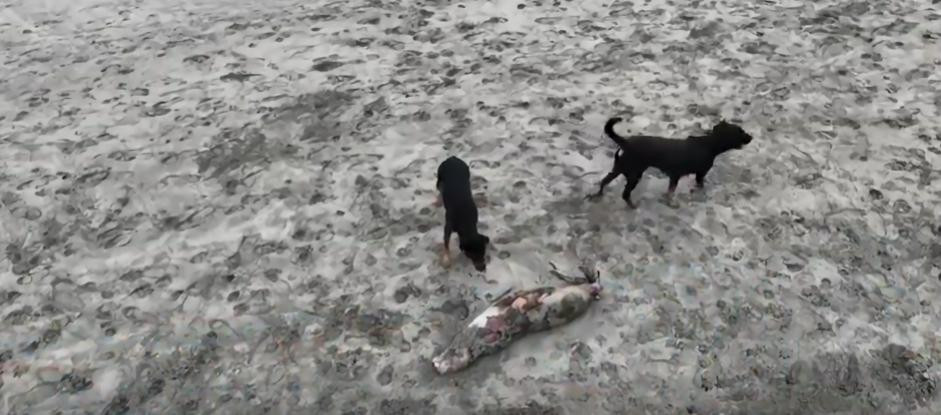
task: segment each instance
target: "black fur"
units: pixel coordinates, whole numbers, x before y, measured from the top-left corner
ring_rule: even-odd
[[[472,195],[470,180],[470,171],[468,165],[458,157],[451,156],[439,165],[437,173],[437,187],[446,212],[446,218],[444,230],[444,250],[448,252],[451,233],[458,233],[460,250],[471,260],[478,271],[485,271],[486,265],[486,250],[490,238],[477,231],[478,211]]]
[[[620,137],[612,128],[623,119],[615,117],[608,120],[604,127],[604,131],[618,146],[612,170],[601,180],[599,191],[587,196],[590,200],[602,196],[605,186],[622,174],[628,180],[621,197],[632,209],[631,193],[639,182],[644,172],[651,167],[659,169],[669,177],[669,194],[673,193],[681,177],[692,174],[696,175],[696,188],[703,188],[705,177],[713,165],[715,157],[732,149],[740,149],[752,141],[752,137],[739,126],[723,120],[714,126],[709,134],[704,136],[691,136],[685,139],[673,139],[651,136],[640,136]]]

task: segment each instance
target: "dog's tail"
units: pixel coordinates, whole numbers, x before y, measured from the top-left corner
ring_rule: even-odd
[[[622,121],[622,118],[614,117],[609,119],[606,123],[604,127],[604,131],[606,135],[614,141],[619,147],[619,149],[625,147],[627,141],[623,137],[617,134],[613,129],[614,125]]]

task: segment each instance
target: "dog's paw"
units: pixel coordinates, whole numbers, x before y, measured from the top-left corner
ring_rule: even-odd
[[[441,257],[441,263],[444,268],[447,269],[452,265],[452,260],[449,254],[442,254]]]

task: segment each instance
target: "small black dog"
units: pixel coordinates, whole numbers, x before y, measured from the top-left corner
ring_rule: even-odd
[[[437,179],[436,186],[439,192],[438,197],[435,204],[439,206],[443,203],[445,209],[444,246],[443,262],[446,268],[451,263],[449,244],[452,232],[457,232],[459,239],[459,248],[473,263],[475,269],[479,271],[486,271],[486,249],[490,238],[477,231],[478,211],[472,195],[470,180],[470,171],[468,165],[458,157],[451,156],[440,164],[437,171]]]
[[[702,189],[706,175],[713,165],[714,160],[718,155],[734,149],[740,149],[752,141],[752,136],[748,134],[739,126],[723,120],[713,127],[711,133],[705,136],[691,136],[685,139],[673,139],[651,136],[642,136],[620,137],[612,127],[623,119],[615,117],[608,120],[604,127],[604,131],[620,148],[616,151],[613,169],[602,179],[598,192],[587,196],[586,199],[596,199],[602,196],[605,187],[619,175],[624,175],[627,181],[621,197],[631,209],[636,207],[631,200],[631,193],[639,182],[644,172],[650,167],[655,167],[669,176],[669,195],[673,194],[680,178],[695,173],[697,189]]]

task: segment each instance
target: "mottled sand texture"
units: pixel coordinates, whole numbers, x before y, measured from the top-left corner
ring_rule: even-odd
[[[937,383],[941,376],[941,4],[937,0],[703,1],[484,1],[0,0],[0,296],[0,413],[11,414],[879,414],[941,414]],[[435,376],[429,359],[498,292],[551,284],[549,260],[572,273],[588,257],[602,273],[606,297],[573,324],[529,337],[453,376]],[[704,194],[689,194],[693,179],[684,179],[673,202],[663,200],[667,178],[651,171],[633,194],[639,209],[630,212],[620,198],[621,178],[596,204],[583,200],[610,167],[615,146],[600,130],[611,115],[626,118],[617,131],[679,137],[701,133],[723,117],[737,121],[756,138],[748,147],[717,158]],[[458,155],[470,163],[483,229],[494,243],[486,276],[461,258],[447,271],[438,262],[444,211],[434,208],[434,169],[447,155]]]

